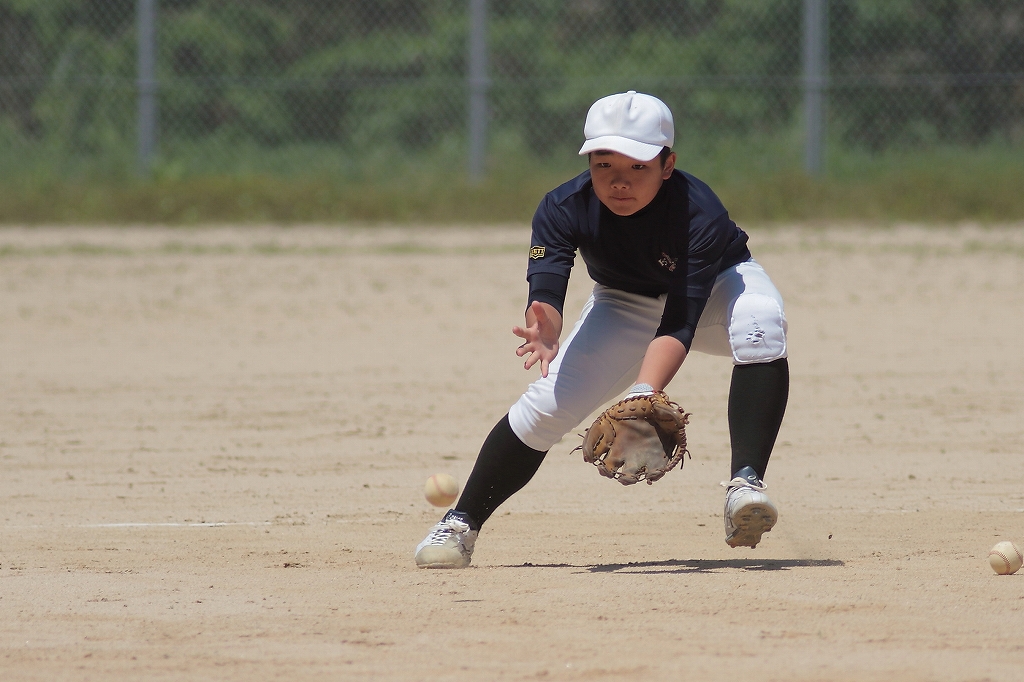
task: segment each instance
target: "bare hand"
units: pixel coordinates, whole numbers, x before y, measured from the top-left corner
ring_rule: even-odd
[[[513,334],[524,339],[524,343],[516,349],[516,354],[520,357],[528,356],[523,368],[528,370],[539,361],[542,377],[547,377],[550,362],[556,357],[559,347],[559,337],[561,329],[561,320],[556,311],[550,306],[534,301],[527,313],[527,327],[514,326],[512,330]],[[556,320],[549,314],[549,310],[555,314]]]

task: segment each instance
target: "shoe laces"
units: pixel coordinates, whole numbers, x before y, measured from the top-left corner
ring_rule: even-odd
[[[748,479],[741,477],[736,477],[729,481],[722,481],[720,485],[729,489],[730,491],[735,488],[748,488],[759,491],[763,491],[767,489],[767,485],[763,481],[759,481],[757,484],[751,483]]]
[[[440,521],[430,532],[426,540],[426,544],[431,545],[443,545],[451,535],[464,533],[470,530],[470,525],[455,518],[450,518]]]

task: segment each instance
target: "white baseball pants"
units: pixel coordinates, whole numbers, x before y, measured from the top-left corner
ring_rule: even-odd
[[[600,406],[616,398],[635,382],[646,351],[660,324],[666,296],[655,298],[625,292],[597,284],[582,310],[579,319],[549,367],[548,376],[535,380],[509,411],[510,425],[518,437],[531,449],[546,451]],[[787,328],[782,297],[762,267],[752,259],[720,272],[698,324],[690,351],[730,357],[736,365],[770,362],[787,356],[786,338]]]

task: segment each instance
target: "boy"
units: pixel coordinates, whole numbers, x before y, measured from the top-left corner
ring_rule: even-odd
[[[779,517],[762,480],[785,412],[789,386],[785,318],[781,295],[747,249],[747,235],[733,222],[715,194],[701,180],[675,169],[673,118],[666,104],[652,96],[631,91],[599,99],[589,110],[584,129],[586,140],[578,154],[589,157],[589,169],[546,195],[535,213],[527,274],[529,293],[525,327],[513,327],[513,333],[524,340],[517,352],[527,370],[539,363],[541,375],[488,434],[459,501],[416,548],[415,561],[422,568],[461,568],[469,565],[479,530],[497,507],[531,480],[549,448],[597,408],[631,386],[629,393],[663,391],[691,350],[731,357],[734,365],[728,405],[732,458],[725,505],[726,543],[754,548]],[[577,249],[596,285],[571,333],[561,345],[562,309]]]

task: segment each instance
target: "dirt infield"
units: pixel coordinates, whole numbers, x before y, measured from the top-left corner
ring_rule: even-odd
[[[723,541],[721,481],[729,474],[725,403],[731,366],[724,359],[693,355],[668,390],[692,415],[689,462],[652,486],[619,487],[571,454],[575,435],[555,446],[532,483],[500,509],[481,534],[472,568],[461,571],[418,571],[412,550],[441,513],[423,500],[422,484],[431,473],[448,472],[464,482],[482,439],[535,373],[523,371],[510,328],[522,320],[528,226],[483,228],[3,229],[0,238],[0,680],[737,680],[1008,680],[1024,668],[1024,572],[1001,578],[988,569],[986,552],[999,538],[1024,542],[1024,227],[751,228],[752,248],[787,298],[792,376],[790,407],[767,479],[781,521],[756,550],[728,548]],[[589,290],[585,271],[578,265],[566,309],[575,311]]]

